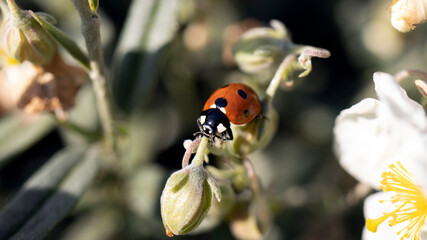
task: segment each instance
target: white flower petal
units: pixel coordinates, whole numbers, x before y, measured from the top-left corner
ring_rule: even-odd
[[[346,170],[359,181],[366,183],[379,190],[379,185],[381,178],[381,173],[389,166],[389,161],[378,161],[385,153],[386,140],[384,135],[381,135],[381,122],[378,121],[376,112],[378,108],[379,102],[374,99],[364,99],[359,103],[341,112],[336,120],[334,130],[335,140],[334,149],[342,166]]]
[[[400,86],[396,80],[392,75],[386,73],[380,72],[375,72],[373,78],[375,85],[375,89],[378,97],[382,105],[380,109],[379,116],[385,118],[385,120],[389,121],[393,119],[399,119],[409,123],[415,127],[422,131],[426,131],[427,127],[426,115],[424,110],[422,106],[408,97],[406,93]]]
[[[335,150],[341,164],[346,170],[358,180],[378,189],[381,178],[381,173],[387,169],[388,165],[399,160],[403,163],[409,159],[418,162],[419,167],[424,169],[427,164],[427,118],[424,110],[422,106],[410,99],[391,75],[379,72],[374,74],[374,81],[376,86],[376,90],[380,101],[372,99],[366,99],[346,110],[342,111],[336,120],[334,129],[335,139]],[[420,174],[415,172],[416,178],[423,186],[427,187],[427,174]]]
[[[382,214],[386,212],[391,212],[397,208],[389,201],[387,201],[380,203],[380,200],[390,199],[393,194],[391,193],[379,192],[370,195],[365,199],[364,204],[364,214],[366,220],[368,218],[375,219],[384,215]],[[368,230],[365,225],[362,234],[362,240],[377,240],[381,239],[388,240],[398,240],[401,238],[396,234],[402,228],[401,224],[398,224],[393,227],[389,227],[388,223],[388,219],[379,225],[375,233]]]
[[[427,161],[420,161],[417,159],[412,158],[408,158],[400,162],[402,165],[410,174],[411,179],[427,194]]]
[[[389,201],[384,201],[380,203],[380,200],[389,200],[394,193],[388,192],[378,192],[368,196],[364,202],[364,213],[365,219],[369,218],[374,219],[383,216],[383,213],[391,212],[397,208]],[[368,230],[365,225],[362,234],[362,240],[400,240],[400,236],[396,233],[406,226],[405,222],[396,225],[390,228],[388,224],[388,219],[378,226],[377,232],[372,232]],[[420,238],[422,240],[427,240],[427,223],[425,223],[421,231]]]

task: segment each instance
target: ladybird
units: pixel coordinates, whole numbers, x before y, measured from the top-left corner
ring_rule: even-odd
[[[209,98],[204,105],[201,115],[197,121],[200,131],[198,134],[202,134],[209,137],[212,141],[214,137],[216,137],[222,140],[233,140],[233,135],[230,127],[230,123],[237,125],[245,124],[251,121],[260,114],[261,109],[261,105],[257,96],[254,90],[246,84],[238,83],[232,83],[216,90]]]

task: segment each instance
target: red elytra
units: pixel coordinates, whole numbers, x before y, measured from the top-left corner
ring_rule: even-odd
[[[204,106],[203,111],[214,108],[220,109],[227,117],[231,123],[238,125],[245,124],[253,120],[257,116],[258,116],[261,110],[261,105],[257,96],[257,95],[253,89],[247,85],[242,83],[233,83],[225,86],[216,90],[209,98],[206,102]]]

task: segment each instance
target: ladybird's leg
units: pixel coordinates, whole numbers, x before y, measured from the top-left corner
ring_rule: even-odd
[[[229,140],[227,137],[227,131],[223,131],[225,132],[222,132],[222,137],[221,138],[223,141],[228,140]]]
[[[231,128],[227,128],[226,133],[227,131],[229,138],[228,136],[227,140],[233,140],[233,134]]]
[[[209,137],[211,145],[215,144],[214,143],[214,139],[215,141],[214,137],[215,139],[216,135],[211,135],[207,136]]]
[[[197,121],[198,126],[201,132],[203,132],[202,129],[203,131],[202,123],[201,125],[200,118],[198,118]]]

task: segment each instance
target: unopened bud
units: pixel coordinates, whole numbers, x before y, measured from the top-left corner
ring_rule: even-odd
[[[57,46],[55,41],[31,15],[29,11],[24,11],[18,8],[13,0],[8,0],[7,2],[10,11],[2,23],[0,44],[6,55],[10,58],[15,59],[19,62],[23,62],[27,60],[37,65],[41,65],[42,66],[50,63],[54,55],[57,50]]]
[[[194,230],[199,225],[206,215],[211,206],[214,195],[220,202],[220,191],[217,184],[204,168],[203,165],[197,164],[192,164],[172,174],[167,181],[161,196],[161,213],[164,226],[166,230],[166,234],[171,237],[174,235],[181,235],[186,234]]]
[[[88,0],[90,8],[92,12],[96,12],[99,6],[99,0]]]
[[[241,70],[250,73],[254,73],[263,71],[273,66],[277,59],[282,58],[286,54],[283,52],[288,51],[289,38],[285,27],[281,22],[273,20],[271,23],[272,28],[267,28],[263,27],[250,29],[242,35],[238,42],[233,46],[233,55]]]

